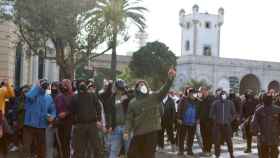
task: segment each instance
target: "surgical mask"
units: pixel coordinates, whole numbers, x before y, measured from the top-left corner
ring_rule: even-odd
[[[221,96],[223,100],[226,100],[227,98],[228,97],[224,94]]]
[[[143,86],[140,87],[139,90],[142,94],[147,94],[148,92],[148,91],[147,87],[143,85]]]
[[[58,91],[57,89],[51,89],[51,94],[55,95],[59,92]]]

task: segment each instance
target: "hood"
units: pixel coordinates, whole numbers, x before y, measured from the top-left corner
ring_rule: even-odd
[[[63,86],[65,86],[69,89],[68,90],[67,94],[71,96],[75,95],[74,94],[71,81],[68,79],[64,79],[62,82]]]
[[[141,80],[137,81],[135,86],[134,89],[134,93],[136,98],[142,98],[148,96],[150,93],[150,88],[148,84],[145,80]],[[140,83],[144,83],[148,90],[147,94],[145,95],[140,95],[142,94],[138,92],[137,89],[140,84]]]

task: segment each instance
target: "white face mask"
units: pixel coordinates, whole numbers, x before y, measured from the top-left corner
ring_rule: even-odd
[[[227,98],[227,97],[224,93],[222,96],[223,101],[224,100],[228,99]]]
[[[147,87],[143,85],[143,86],[140,87],[140,92],[143,94],[147,94],[148,92],[148,91]]]
[[[203,94],[202,96],[202,93],[198,93],[198,97],[201,98],[202,98]]]

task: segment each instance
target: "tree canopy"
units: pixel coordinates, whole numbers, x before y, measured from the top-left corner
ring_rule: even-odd
[[[173,52],[163,43],[156,41],[154,42],[148,43],[133,54],[132,60],[129,65],[129,67],[133,75],[137,78],[142,78],[147,80],[152,86],[152,88],[159,88],[162,84],[168,78],[167,73],[169,69],[169,68],[174,67],[177,65],[176,60],[177,58]]]
[[[99,46],[107,40],[107,36],[105,33],[105,28],[99,24],[97,19],[88,24],[86,14],[96,7],[96,1],[92,0],[16,0],[12,3],[8,3],[12,6],[13,10],[12,14],[7,14],[5,17],[17,25],[19,41],[27,45],[33,55],[40,55],[47,58],[47,40],[54,44],[56,55],[54,58],[59,66],[60,66],[61,78],[74,78],[74,69],[87,59],[91,59],[95,57],[99,54],[102,54],[111,49],[109,46],[100,52],[96,52],[98,46]],[[43,50],[43,54],[39,53]]]

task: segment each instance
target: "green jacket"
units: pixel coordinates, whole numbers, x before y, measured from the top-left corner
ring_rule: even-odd
[[[126,131],[130,133],[132,132],[134,136],[135,135],[141,135],[160,130],[161,128],[160,104],[161,102],[168,92],[173,83],[173,79],[171,80],[169,79],[165,85],[158,91],[152,94],[143,97],[137,96],[132,100],[129,104],[126,122]]]

